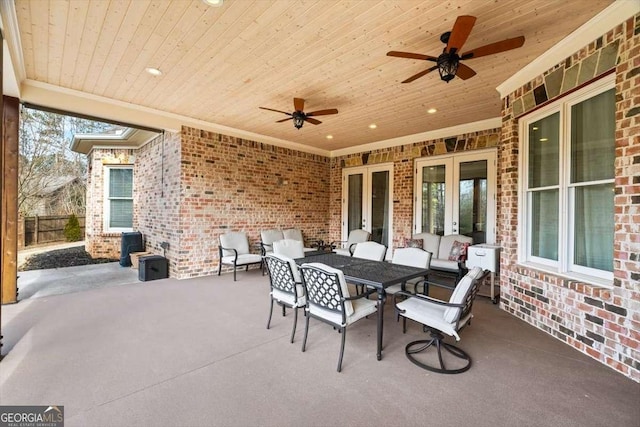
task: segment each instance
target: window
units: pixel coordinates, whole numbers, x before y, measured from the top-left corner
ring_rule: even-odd
[[[105,201],[104,205],[105,209],[104,216],[105,224],[104,228],[106,232],[110,232],[131,231],[133,226],[133,167],[105,167]]]
[[[614,199],[615,123],[615,93],[613,78],[606,78],[593,85],[576,92],[521,120],[522,155],[521,159],[522,185],[520,232],[526,243],[520,249],[520,260],[560,274],[601,284],[608,284],[613,278]]]

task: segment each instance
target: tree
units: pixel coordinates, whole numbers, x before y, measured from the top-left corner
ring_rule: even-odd
[[[82,231],[77,217],[75,214],[71,214],[67,223],[65,226],[63,231],[67,241],[72,242],[79,241],[83,239]]]
[[[114,126],[109,124],[23,107],[20,112],[20,130],[19,139],[20,147],[18,190],[18,211],[23,216],[30,216],[34,214],[43,190],[52,186],[62,177],[78,178],[82,185],[69,188],[61,192],[59,196],[64,198],[63,203],[56,204],[59,211],[51,214],[84,213],[85,206],[86,158],[83,154],[72,152],[70,148],[75,133],[98,133]]]

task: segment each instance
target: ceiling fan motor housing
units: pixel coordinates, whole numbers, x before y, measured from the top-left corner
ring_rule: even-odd
[[[306,118],[306,114],[304,112],[300,111],[296,111],[292,113],[293,123],[295,128],[300,129],[303,125]]]

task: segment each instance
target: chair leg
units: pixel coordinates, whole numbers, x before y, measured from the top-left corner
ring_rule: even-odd
[[[272,317],[273,309],[273,298],[271,298],[270,305],[270,311],[267,325],[267,329],[271,328],[270,327],[270,322]]]
[[[293,343],[295,335],[297,322],[298,312],[298,308],[297,306],[294,310],[294,316],[292,332],[291,338],[290,342]]]
[[[406,317],[403,317],[403,334],[406,333]]]
[[[302,352],[305,352],[308,333],[309,323],[310,316],[307,313],[306,315],[305,330],[302,347]]]
[[[233,271],[234,275],[234,281],[236,281],[236,269],[237,267],[234,261],[234,273]]]
[[[221,274],[222,262],[222,260],[220,260],[219,265],[218,272],[218,276],[222,275]]]
[[[285,317],[286,315],[286,308],[284,304],[282,306],[282,316]]]
[[[339,358],[337,370],[337,372],[341,372],[341,368],[343,357],[345,344],[346,336],[346,328],[344,327],[340,329],[340,331],[342,336],[340,353]]]
[[[469,355],[461,349],[453,345],[443,341],[444,337],[440,332],[431,331],[431,339],[415,341],[408,344],[405,348],[405,353],[407,357],[411,362],[420,367],[427,370],[438,373],[453,374],[461,373],[467,371],[471,366],[472,361]],[[438,358],[439,366],[430,366],[416,359],[413,355],[426,350],[432,346],[436,349]],[[445,350],[453,356],[466,362],[463,366],[453,369],[447,369],[444,362],[441,350]]]

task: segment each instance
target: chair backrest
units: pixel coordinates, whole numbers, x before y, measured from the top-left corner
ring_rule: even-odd
[[[304,251],[303,242],[298,240],[288,239],[284,239],[273,242],[273,253],[285,256],[293,259],[298,258],[304,258]]]
[[[483,270],[479,267],[474,267],[464,276],[456,286],[449,299],[449,303],[458,304],[464,304],[463,308],[449,307],[444,311],[444,320],[450,323],[459,322],[460,319],[464,319],[471,311],[472,305],[478,290],[478,279],[483,275]]]
[[[357,229],[351,231],[348,236],[347,247],[347,248],[351,245],[355,243],[360,243],[368,241],[370,238],[370,234],[368,231],[361,229]]]
[[[376,242],[372,241],[366,241],[361,243],[357,243],[353,253],[353,257],[371,260],[379,261],[383,261],[387,250],[386,246]]]
[[[270,282],[272,287],[279,290],[296,296],[296,299],[303,295],[298,295],[298,291],[295,284],[301,284],[301,277],[298,266],[296,264],[291,258],[278,254],[270,253],[265,258],[269,274]]]
[[[235,249],[238,253],[238,255],[245,254],[249,254],[249,244],[248,239],[246,233],[242,232],[230,232],[219,236],[220,244],[223,248]],[[232,256],[235,254],[231,251],[223,250],[223,256]]]
[[[264,230],[260,232],[261,238],[261,242],[266,245],[272,245],[275,241],[284,239],[284,236],[282,231],[278,229],[274,229],[270,230]]]
[[[426,251],[431,252],[434,258],[440,258],[439,249],[441,237],[440,235],[429,233],[419,233],[412,236],[413,239],[423,239],[423,249]],[[444,256],[448,256],[448,252]]]
[[[290,228],[292,229],[287,229],[283,230],[284,239],[288,239],[297,240],[303,242],[304,242],[303,236],[301,230],[296,228]]]
[[[334,312],[340,312],[348,316],[352,315],[354,311],[351,301],[345,301],[342,299],[350,296],[343,272],[321,263],[308,263],[302,265],[300,268],[307,297],[307,302],[309,305]]]
[[[430,264],[432,255],[431,253],[419,248],[399,248],[394,251],[392,259],[392,263],[407,266],[423,268],[430,268]]]

